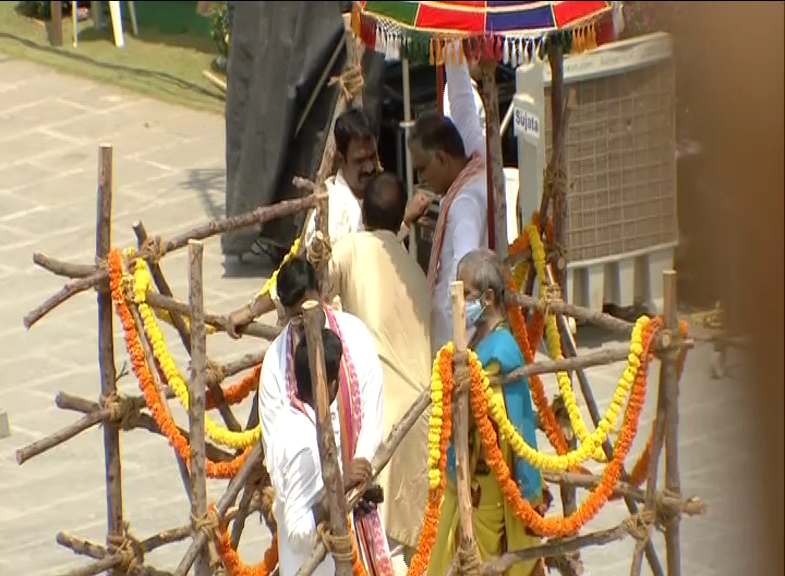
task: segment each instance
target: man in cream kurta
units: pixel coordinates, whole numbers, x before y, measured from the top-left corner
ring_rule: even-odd
[[[371,335],[382,365],[384,381],[385,430],[386,435],[429,384],[431,363],[429,323],[431,308],[426,277],[417,262],[409,256],[396,236],[402,222],[406,203],[406,196],[396,176],[386,173],[376,177],[366,190],[363,208],[365,231],[347,236],[334,247],[330,264],[330,296],[339,295],[342,309],[363,321]],[[382,517],[388,537],[405,547],[404,557],[410,557],[417,545],[428,488],[427,456],[428,412],[417,421],[379,477],[384,490]]]

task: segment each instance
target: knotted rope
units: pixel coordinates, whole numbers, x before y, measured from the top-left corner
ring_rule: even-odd
[[[332,555],[336,562],[352,562],[353,558],[352,545],[352,538],[350,534],[342,536],[334,536],[324,524],[320,524],[317,529],[317,533],[322,540],[328,552]]]
[[[546,287],[543,291],[540,297],[540,303],[543,309],[543,315],[547,317],[548,316],[553,305],[562,301],[562,296],[560,288],[557,284],[553,284]]]
[[[160,236],[151,236],[153,237],[148,237],[141,243],[140,253],[144,253],[151,264],[156,264],[166,253],[166,247]]]
[[[479,576],[480,573],[481,559],[475,542],[472,546],[459,546],[457,553],[459,573],[468,576]]]
[[[261,510],[261,514],[264,521],[272,533],[277,532],[277,523],[273,511],[273,507],[275,495],[274,489],[270,486],[266,486],[260,490]]]
[[[221,527],[221,518],[214,506],[210,506],[204,516],[198,517],[192,514],[191,519],[192,526],[196,532],[203,532],[207,537],[208,550],[210,558],[210,566],[214,567],[221,563],[220,556],[216,545],[216,541],[219,535],[219,531]]]
[[[454,374],[453,372],[454,384],[454,395],[461,394],[468,392],[471,386],[471,377],[468,365],[468,355],[464,352],[456,352],[453,358]]]
[[[223,382],[225,378],[225,374],[221,365],[212,360],[208,359],[206,363],[206,372],[210,385],[219,385]]]
[[[651,526],[656,522],[656,513],[649,509],[645,508],[638,513],[629,517],[623,523],[624,530],[634,538],[637,542],[636,546],[643,546],[649,539]]]
[[[113,555],[120,556],[122,559],[121,567],[125,569],[125,574],[128,575],[134,574],[137,568],[141,567],[144,563],[144,549],[140,541],[131,535],[128,522],[123,522],[122,534],[110,534],[107,539],[108,547],[108,552]]]
[[[324,234],[320,231],[317,231],[307,250],[307,258],[316,269],[318,269],[324,264],[328,262],[331,256],[331,246],[328,238],[325,238]]]
[[[364,80],[362,74],[362,69],[360,65],[355,65],[345,69],[341,75],[332,78],[327,85],[332,86],[338,83],[341,90],[347,101],[352,101],[362,90],[364,86]]]
[[[145,405],[143,398],[129,398],[120,396],[116,391],[106,395],[99,396],[99,405],[102,410],[109,410],[109,421],[119,423],[122,430],[129,430],[133,427],[131,420],[134,415]]]

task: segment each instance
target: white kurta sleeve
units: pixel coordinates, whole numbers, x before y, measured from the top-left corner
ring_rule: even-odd
[[[316,536],[316,526],[312,511],[315,501],[315,496],[322,485],[320,468],[317,462],[318,454],[306,446],[302,446],[290,457],[284,459],[282,470],[278,471],[282,476],[283,482],[283,510],[284,514],[283,523],[289,543],[296,554],[307,555],[313,548]],[[314,433],[311,429],[300,433]],[[296,430],[291,433],[297,434]]]
[[[475,101],[475,93],[466,63],[449,63],[445,64],[447,84],[449,88],[448,93],[450,117],[461,135],[467,155],[479,153],[485,158],[486,152],[485,138],[479,120],[479,113]]]
[[[279,351],[285,344],[285,340],[281,342],[273,342],[263,360],[260,378],[259,395],[259,413],[262,430],[262,443],[266,454],[267,452],[267,439],[271,438],[277,416],[285,406],[286,400],[286,387],[285,374],[281,374]],[[280,337],[285,339],[288,335],[287,327]],[[270,465],[268,460],[268,470]]]
[[[352,351],[352,359],[358,372],[359,385],[363,412],[362,425],[355,453],[355,458],[364,458],[370,462],[384,438],[383,378],[382,366],[373,343],[373,338],[364,325],[358,321],[355,329],[353,325],[352,336],[352,342],[361,344]]]

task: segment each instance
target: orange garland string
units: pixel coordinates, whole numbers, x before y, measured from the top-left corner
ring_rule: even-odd
[[[446,484],[446,469],[448,444],[452,435],[452,400],[454,385],[452,359],[452,354],[441,351],[439,357],[439,371],[443,389],[443,399],[442,403],[443,417],[443,423],[440,442],[440,458],[439,462],[440,478],[439,486],[435,489],[429,490],[428,498],[423,520],[423,525],[419,538],[417,551],[411,562],[407,575],[420,576],[426,573],[427,571],[438,530],[442,500]]]
[[[530,326],[527,330],[526,322],[522,310],[519,306],[508,306],[508,317],[511,330],[517,342],[527,364],[533,363],[535,359],[534,351],[538,348],[544,332],[545,315],[537,309],[532,315]],[[540,375],[530,375],[529,380],[530,390],[547,438],[559,455],[566,454],[569,449],[566,439],[553,410],[550,405]],[[509,249],[509,255],[514,256],[521,253],[529,248],[530,240],[528,234],[521,234],[512,244]],[[546,241],[551,242],[553,237],[553,231],[552,220],[547,218],[545,228]],[[531,220],[533,225],[541,230],[541,220],[538,212],[533,212]],[[510,279],[509,286],[511,290],[515,290],[514,282]]]
[[[627,483],[633,486],[640,486],[647,478],[651,452],[654,435],[654,422],[653,424],[644,449],[631,470],[627,479]],[[679,382],[680,380],[686,363],[687,349],[682,347],[679,354],[677,370],[677,376]],[[688,333],[688,323],[683,320],[679,320],[679,332],[681,337],[686,337]],[[617,499],[617,496],[612,499]]]
[[[644,331],[645,359],[639,367],[625,414],[624,422],[615,446],[614,457],[604,470],[599,484],[570,516],[561,518],[543,518],[532,505],[522,497],[499,448],[497,436],[487,412],[488,408],[483,389],[483,376],[481,367],[475,362],[470,366],[471,380],[471,391],[470,404],[486,455],[486,461],[497,479],[506,500],[517,517],[529,528],[536,533],[543,536],[561,536],[573,534],[595,516],[611,495],[614,487],[619,480],[622,466],[636,434],[639,420],[646,394],[646,383],[648,363],[651,357],[648,351],[653,336],[661,325],[661,321],[652,320]]]
[[[549,403],[541,377],[537,374],[532,374],[528,379],[533,401],[538,411],[547,438],[558,454],[562,455],[568,453],[568,445],[563,432]],[[535,359],[534,353],[530,344],[522,311],[519,306],[510,306],[507,311],[511,330],[524,356],[526,364],[533,364]]]
[[[253,366],[253,372],[247,375],[237,382],[222,390],[227,405],[233,405],[241,402],[257,389],[261,372],[261,364]],[[206,389],[206,409],[210,410],[215,408],[215,401],[210,391]]]
[[[159,429],[167,438],[172,446],[186,463],[190,462],[191,448],[171,417],[163,408],[151,374],[148,368],[146,359],[136,327],[123,292],[122,283],[122,258],[119,250],[113,249],[108,256],[111,297],[115,305],[123,327],[126,346],[132,363],[132,367],[147,405]],[[250,453],[251,447],[230,461],[222,462],[206,461],[206,475],[211,478],[229,479],[235,476]]]
[[[274,533],[272,541],[269,547],[264,554],[263,560],[259,563],[255,565],[245,565],[232,545],[226,524],[222,524],[218,532],[216,540],[217,544],[218,552],[228,576],[270,576],[274,571],[278,564],[278,550],[277,533]],[[210,505],[212,509],[216,506]]]

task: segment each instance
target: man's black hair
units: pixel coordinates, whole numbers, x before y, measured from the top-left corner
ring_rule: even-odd
[[[302,338],[296,348],[294,355],[294,370],[299,400],[310,402],[313,400],[312,383],[306,338]],[[327,384],[334,382],[339,378],[341,360],[343,352],[341,340],[337,334],[326,327],[322,331],[322,342],[324,354]]]
[[[400,180],[394,173],[384,172],[374,177],[366,187],[362,210],[365,227],[370,230],[376,229],[387,230],[397,233],[402,224],[406,208],[407,198]]]
[[[418,140],[424,151],[429,152],[440,150],[455,158],[465,158],[466,154],[464,144],[459,131],[452,121],[437,111],[428,111],[419,115],[413,127],[409,141]]]
[[[375,138],[375,133],[371,124],[366,114],[359,108],[354,107],[348,109],[341,114],[336,120],[334,128],[334,138],[337,151],[345,157],[348,151],[351,141],[364,141],[370,138]]]
[[[318,291],[318,280],[317,273],[313,265],[304,258],[300,257],[296,257],[291,259],[282,265],[279,271],[277,279],[277,291],[279,300],[284,307],[289,307],[295,305],[303,299],[308,292]]]

